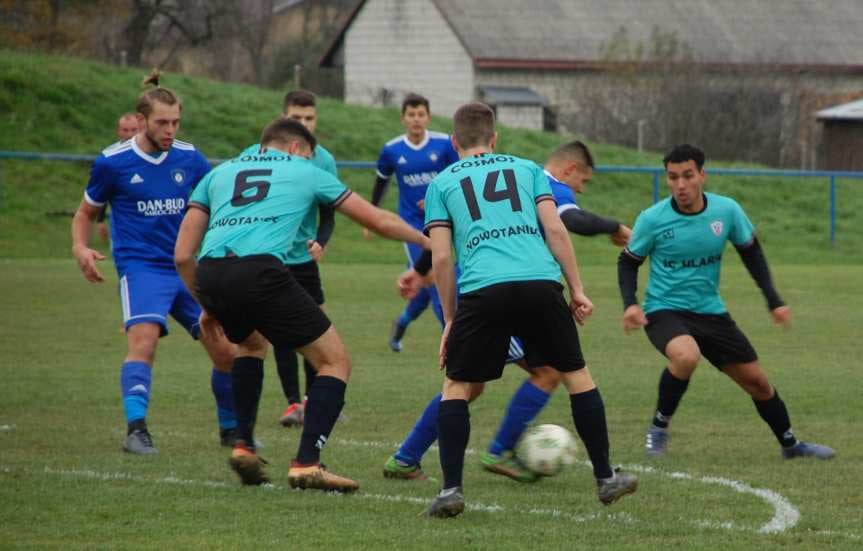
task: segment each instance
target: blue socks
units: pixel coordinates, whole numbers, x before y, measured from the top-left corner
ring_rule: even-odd
[[[122,364],[120,381],[127,424],[146,419],[151,386],[151,368],[146,362],[134,361],[129,361]]]
[[[499,455],[506,451],[513,450],[518,440],[527,426],[539,413],[548,402],[550,394],[534,385],[527,379],[517,391],[511,400],[505,416],[500,425],[497,432],[488,449],[489,453]]]
[[[223,373],[213,368],[211,378],[211,388],[216,402],[218,422],[220,429],[232,429],[237,426],[234,403],[232,379],[232,373]]]
[[[419,464],[424,454],[438,437],[438,417],[442,394],[437,394],[429,403],[425,410],[395,455],[397,460],[410,465],[415,465]]]

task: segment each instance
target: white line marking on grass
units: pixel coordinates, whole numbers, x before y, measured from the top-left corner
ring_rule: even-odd
[[[757,532],[767,534],[781,533],[795,526],[800,518],[800,511],[785,498],[779,494],[770,490],[752,487],[742,482],[726,478],[713,476],[704,476],[700,477],[684,472],[668,472],[647,466],[633,464],[623,466],[630,471],[662,475],[673,479],[688,480],[727,487],[739,493],[748,493],[760,498],[773,507],[774,514],[770,521],[758,528]]]
[[[231,488],[237,485],[219,481],[183,479],[173,476],[151,478],[120,472],[101,472],[90,469],[59,469],[46,466],[39,472],[43,474],[78,477],[102,481],[122,481],[216,488]],[[468,502],[466,507],[470,510],[491,513],[500,513],[511,512],[519,514],[530,514],[581,523],[605,520],[618,523],[629,524],[644,522],[625,512],[603,513],[594,513],[586,515],[575,515],[558,509],[506,507],[495,504],[486,504],[475,502]],[[728,486],[743,493],[751,493],[763,497],[758,492],[764,492],[776,496],[773,492],[752,488],[742,483],[718,477],[695,477],[687,473],[675,472],[666,472],[650,467],[638,465],[627,465],[630,470],[646,473],[662,475],[674,478]],[[371,494],[362,492],[351,497],[353,499],[363,499],[424,505],[428,503],[428,499],[418,497],[387,494]],[[773,526],[773,520],[756,530],[729,522],[698,521],[692,522],[698,527],[736,531],[753,531],[757,533],[777,533],[766,529]],[[829,530],[808,530],[807,532],[814,535],[844,537],[855,540],[863,540],[863,535],[852,533]],[[264,491],[299,491],[286,486],[268,484],[261,487]],[[389,446],[382,443],[354,441],[368,447],[385,448]],[[17,470],[0,464],[0,473],[11,473]],[[326,494],[336,497],[345,497],[333,492]],[[350,445],[350,441],[342,440],[342,442]],[[587,461],[580,462],[589,465]]]
[[[6,425],[4,424],[5,425],[0,425],[0,432],[9,432],[13,431],[17,428],[15,424]]]
[[[663,471],[653,467],[634,464],[623,466],[630,471],[659,475],[678,480],[689,480],[706,484],[717,485],[729,488],[739,493],[747,493],[760,498],[768,503],[774,509],[774,514],[770,521],[759,527],[756,532],[766,534],[773,534],[785,532],[796,525],[800,518],[800,511],[785,498],[779,494],[770,490],[752,487],[742,482],[722,477],[708,476],[699,477],[685,472],[673,472]],[[397,449],[399,445],[372,441],[362,441],[338,438],[335,442],[346,445],[387,449]],[[734,523],[726,522],[698,521],[698,525],[728,529],[738,529],[745,530],[746,528],[738,528]],[[590,461],[578,461],[582,465],[591,466]],[[468,448],[465,453],[474,454],[475,450]]]

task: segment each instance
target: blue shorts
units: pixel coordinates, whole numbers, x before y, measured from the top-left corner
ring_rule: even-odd
[[[186,329],[193,338],[198,339],[201,308],[189,292],[176,272],[157,270],[135,269],[121,275],[119,288],[124,324],[127,331],[131,326],[141,323],[157,323],[161,328],[160,337],[168,334],[167,318],[169,314]]]

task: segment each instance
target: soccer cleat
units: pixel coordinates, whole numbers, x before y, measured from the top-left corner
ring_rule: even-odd
[[[158,454],[158,450],[153,446],[152,438],[147,429],[136,429],[128,434],[123,444],[123,450],[129,453],[143,455]]]
[[[823,460],[828,460],[833,458],[836,454],[835,450],[827,446],[800,441],[792,447],[782,448],[782,458],[787,459],[814,457]]]
[[[394,455],[389,457],[383,468],[383,476],[387,478],[409,480],[426,480],[427,477],[419,464],[408,464],[397,460]]]
[[[653,425],[651,425],[646,435],[645,454],[650,458],[662,457],[666,455],[667,447],[669,436],[667,429],[660,428]]]
[[[421,514],[421,515],[439,518],[449,518],[454,517],[462,513],[465,507],[465,502],[461,487],[454,487],[456,488],[444,489],[438,494]]]
[[[309,489],[317,489],[327,491],[334,491],[343,493],[347,493],[355,491],[359,488],[359,484],[355,481],[344,477],[339,476],[326,470],[322,464],[318,463],[307,465],[303,465],[294,461],[289,469],[288,478],[289,483],[292,488]]]
[[[243,485],[259,485],[270,482],[265,470],[264,466],[268,463],[258,456],[255,451],[247,447],[244,440],[237,440],[229,459],[229,466],[238,474]]]
[[[638,485],[638,479],[633,475],[620,471],[620,469],[615,469],[613,478],[607,479],[597,480],[597,495],[600,501],[605,505],[609,505],[625,495],[634,493]]]
[[[527,483],[536,482],[539,478],[539,476],[525,467],[512,452],[507,452],[502,455],[493,454],[489,452],[485,452],[481,458],[482,467],[487,471],[505,476],[517,481]]]
[[[284,411],[280,419],[280,424],[285,427],[298,427],[303,425],[304,421],[304,412],[305,408],[304,403],[292,403]]]
[[[389,341],[389,347],[394,352],[400,352],[402,349],[401,341],[406,331],[407,327],[406,325],[401,325],[397,318],[392,325]]]

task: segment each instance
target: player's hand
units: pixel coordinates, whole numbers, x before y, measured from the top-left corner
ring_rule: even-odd
[[[218,339],[224,336],[224,331],[217,319],[204,310],[203,310],[199,317],[199,326],[202,337],[208,340],[213,341]]]
[[[447,342],[451,327],[453,321],[448,321],[445,325],[442,333],[439,350],[439,369],[444,371],[446,364],[446,356]]]
[[[80,269],[88,282],[103,282],[104,278],[96,266],[96,261],[101,261],[107,258],[96,250],[81,246],[72,250]]]
[[[636,304],[634,304],[626,308],[623,317],[623,328],[625,333],[628,334],[647,325],[647,319],[641,307]]]
[[[573,316],[579,325],[584,325],[588,317],[592,314],[594,307],[593,303],[590,300],[583,292],[576,292],[570,294],[570,302],[569,306]]]
[[[308,240],[307,243],[309,253],[314,261],[320,261],[324,254],[325,250],[321,244],[315,240]]]
[[[406,271],[397,278],[397,287],[401,298],[408,300],[413,299],[425,285],[424,278],[415,270],[411,268]]]
[[[620,247],[623,247],[627,245],[630,239],[632,232],[630,228],[622,224],[620,224],[617,231],[609,236],[613,244]]]
[[[774,325],[781,326],[786,330],[790,330],[792,323],[792,313],[790,307],[786,306],[781,306],[774,309],[770,312]]]
[[[372,236],[372,233],[367,228],[363,228],[362,230],[363,234],[363,238],[366,240],[370,240]]]
[[[97,232],[103,242],[107,243],[109,236],[108,225],[104,222],[98,222],[97,225]]]

